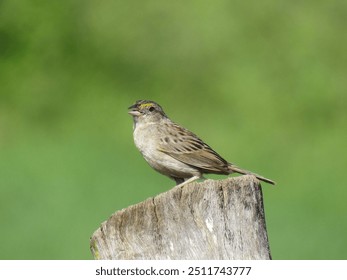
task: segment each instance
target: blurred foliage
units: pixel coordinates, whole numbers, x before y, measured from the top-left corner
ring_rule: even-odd
[[[132,121],[126,110],[136,99],[151,99],[159,102],[174,120],[195,132],[228,160],[278,181],[278,186],[263,185],[269,236],[273,259],[346,259],[347,233],[347,191],[344,175],[347,164],[347,109],[347,36],[347,1],[277,1],[273,0],[257,1],[133,1],[83,1],[1,0],[0,6],[0,183],[1,259],[90,259],[89,238],[98,225],[115,211],[170,189],[174,183],[150,169],[134,147],[132,140]]]

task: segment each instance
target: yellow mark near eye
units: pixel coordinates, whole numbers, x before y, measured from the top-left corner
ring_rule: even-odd
[[[140,104],[139,108],[140,106],[140,109],[143,109],[154,106],[154,104],[152,103],[143,103],[145,104]]]

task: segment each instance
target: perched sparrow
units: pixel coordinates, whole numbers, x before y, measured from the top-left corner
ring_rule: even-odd
[[[193,133],[170,120],[164,112],[160,105],[152,101],[146,100],[139,100],[129,108],[129,114],[133,116],[134,124],[133,130],[134,141],[136,146],[150,166],[160,173],[176,181],[177,185],[182,186],[203,177],[207,173],[228,175],[234,172],[242,174],[248,174],[253,175],[260,180],[272,184],[276,182],[246,170],[240,168],[233,164],[226,161],[216,152]]]

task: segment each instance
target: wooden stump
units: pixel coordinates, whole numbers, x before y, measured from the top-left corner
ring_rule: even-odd
[[[206,180],[200,183],[192,183],[180,188],[175,188],[115,213],[96,230],[91,238],[91,251],[96,259],[195,259],[271,259],[266,227],[261,187],[258,180],[253,176],[248,176],[231,177],[224,180]]]

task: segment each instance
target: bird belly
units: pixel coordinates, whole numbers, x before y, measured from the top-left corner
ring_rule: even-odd
[[[201,176],[200,172],[196,169],[186,164],[179,161],[164,153],[159,151],[158,153],[153,153],[150,155],[143,155],[145,159],[151,167],[160,173],[169,177],[176,178],[189,178],[193,176]]]

